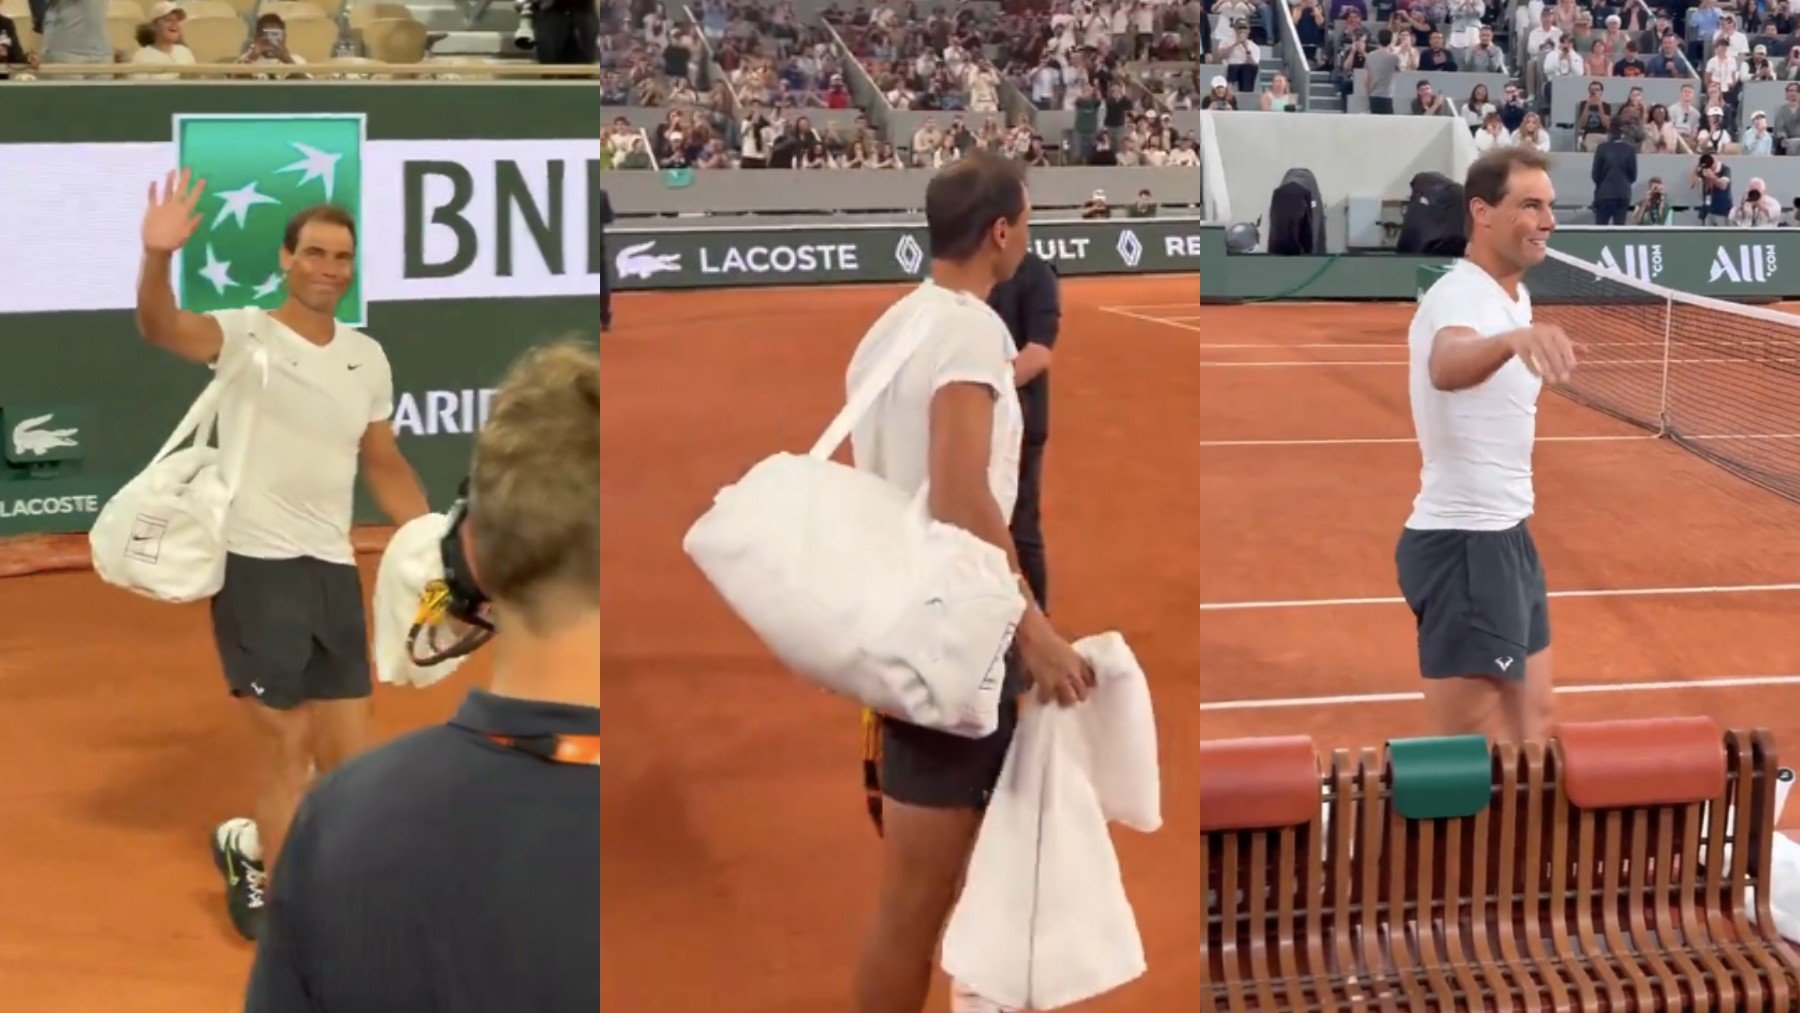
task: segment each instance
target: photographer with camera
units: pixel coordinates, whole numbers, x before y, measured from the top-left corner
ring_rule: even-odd
[[[247,990],[246,1013],[501,1010],[597,1010],[599,1003],[599,772],[598,353],[588,345],[566,342],[529,350],[502,381],[477,437],[464,505],[451,511],[439,549],[448,583],[494,627],[490,688],[470,690],[449,722],[420,729],[352,759],[318,781],[301,803],[288,833]]]
[[[1733,208],[1729,217],[1730,224],[1737,227],[1758,228],[1779,226],[1782,216],[1782,208],[1778,201],[1768,194],[1762,178],[1752,178],[1749,182],[1744,200]]]
[[[1702,202],[1699,209],[1701,225],[1723,224],[1733,212],[1730,170],[1711,153],[1701,155],[1697,166],[1691,177],[1690,185],[1702,192]]]
[[[1644,200],[1630,218],[1630,224],[1636,226],[1667,226],[1672,218],[1672,208],[1668,201],[1664,184],[1660,177],[1653,176],[1649,179]]]

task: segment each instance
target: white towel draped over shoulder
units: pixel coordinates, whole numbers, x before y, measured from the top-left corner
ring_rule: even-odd
[[[1147,970],[1143,947],[1107,824],[1114,821],[1146,833],[1162,824],[1156,733],[1147,679],[1121,635],[1110,631],[1072,645],[1096,669],[1097,688],[1086,703],[1072,708],[1027,703],[978,836],[965,884],[943,939],[942,966],[951,977],[985,998],[1009,1007],[1050,1010],[1085,1000],[1132,981]]]

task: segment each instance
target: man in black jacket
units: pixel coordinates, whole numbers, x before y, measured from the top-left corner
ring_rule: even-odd
[[[1625,225],[1631,208],[1633,188],[1637,177],[1637,153],[1633,146],[1622,139],[1622,122],[1616,117],[1609,128],[1607,140],[1596,149],[1591,171],[1594,193],[1593,205],[1598,225]]]
[[[1053,266],[1034,252],[1028,252],[1013,276],[990,291],[989,304],[1007,325],[1018,350],[1013,369],[1025,421],[1018,494],[1010,527],[1023,573],[1042,611],[1049,613],[1047,563],[1039,511],[1042,459],[1048,435],[1049,370],[1060,323],[1059,278]]]
[[[471,689],[454,717],[362,754],[320,780],[299,807],[283,848],[248,988],[245,1013],[487,1013],[500,1010],[593,1011],[599,1007],[599,831],[598,356],[591,346],[568,342],[529,351],[500,386],[476,443],[465,518],[458,538],[472,578],[491,601],[493,669],[489,690]]]

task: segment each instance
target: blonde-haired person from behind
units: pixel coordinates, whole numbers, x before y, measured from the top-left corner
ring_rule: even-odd
[[[491,601],[493,673],[489,689],[472,689],[449,722],[424,728],[361,755],[319,781],[294,815],[247,990],[246,1013],[481,1013],[504,1010],[595,1010],[599,1008],[599,822],[598,351],[570,341],[526,352],[500,385],[475,447],[460,545],[476,582]]]

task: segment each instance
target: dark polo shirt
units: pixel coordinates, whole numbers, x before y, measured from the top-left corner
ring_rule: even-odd
[[[1018,350],[1033,342],[1054,350],[1061,319],[1058,276],[1050,262],[1029,251],[1013,276],[992,290],[988,302],[1005,323]],[[1018,389],[1027,440],[1044,442],[1049,432],[1049,391],[1051,370],[1047,369]]]
[[[451,722],[419,730],[358,757],[319,781],[301,803],[273,874],[265,922],[248,988],[246,1013],[592,1013],[599,1007],[599,766],[556,762],[492,740],[490,734],[522,738],[600,734],[598,709],[515,699],[472,690]]]

